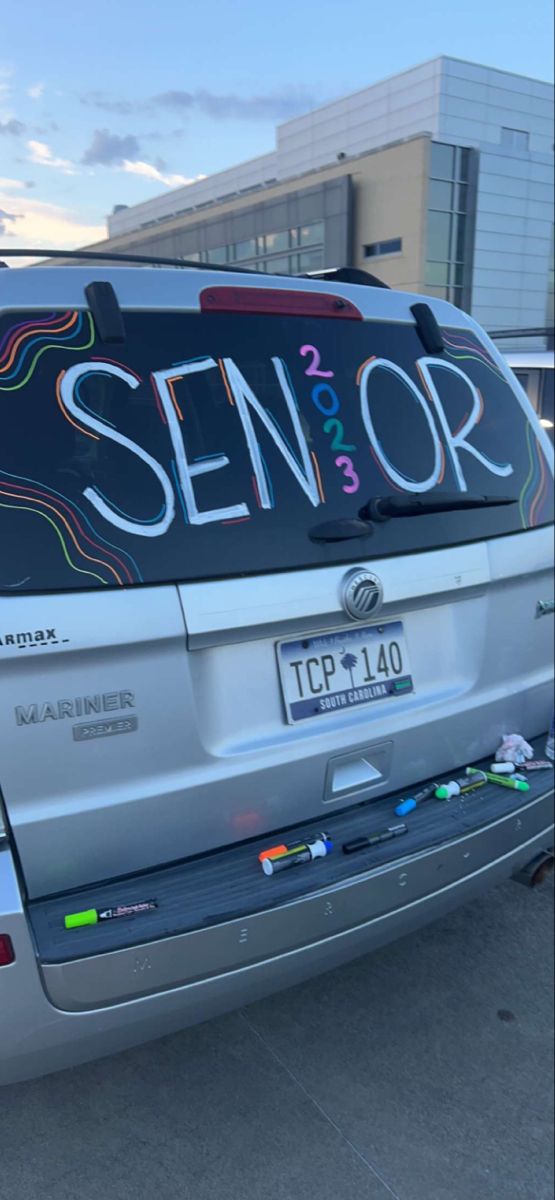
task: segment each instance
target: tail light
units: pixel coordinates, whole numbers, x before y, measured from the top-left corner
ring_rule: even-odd
[[[11,938],[6,934],[0,934],[0,967],[9,965],[15,961],[15,954]]]
[[[222,312],[253,313],[273,315],[306,316],[362,320],[362,314],[355,304],[344,298],[335,294],[278,288],[255,288],[244,286],[213,286],[200,291],[200,306],[202,312]]]

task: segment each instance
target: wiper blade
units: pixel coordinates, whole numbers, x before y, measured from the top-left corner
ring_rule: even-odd
[[[374,531],[372,525],[366,520],[355,518],[340,518],[330,520],[314,527],[309,532],[309,537],[311,541],[331,543],[372,536]]]
[[[500,496],[472,495],[458,493],[427,494],[414,496],[383,496],[373,497],[360,511],[360,517],[364,520],[383,521],[398,517],[408,517],[462,510],[508,505],[517,503],[516,497]]]

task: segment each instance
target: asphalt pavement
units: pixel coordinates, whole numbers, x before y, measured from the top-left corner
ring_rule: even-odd
[[[418,933],[351,964],[223,1018],[117,1056],[28,1083],[0,1089],[0,1200],[264,1200],[535,1200],[553,1200],[553,883],[531,891],[510,882]]]

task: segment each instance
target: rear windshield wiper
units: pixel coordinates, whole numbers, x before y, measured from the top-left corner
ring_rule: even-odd
[[[308,530],[311,541],[331,543],[372,536],[374,531],[372,522],[382,522],[397,517],[406,517],[507,505],[517,503],[516,498],[503,496],[483,496],[464,494],[457,492],[435,496],[431,494],[416,496],[390,496],[374,497],[360,511],[358,518],[344,518],[332,519]]]
[[[316,526],[309,530],[309,538],[313,541],[330,543],[371,536],[373,532],[373,526],[367,521],[356,518],[339,518],[330,520]]]
[[[430,494],[414,496],[374,496],[360,512],[360,517],[367,521],[384,521],[392,518],[418,516],[429,514],[507,505],[517,503],[516,498],[505,496],[492,496],[463,494],[457,493]]]

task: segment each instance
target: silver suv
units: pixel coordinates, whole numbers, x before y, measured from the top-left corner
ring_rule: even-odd
[[[552,620],[537,617],[553,605],[553,447],[524,393],[494,345],[472,319],[445,302],[327,277],[319,281],[195,270],[92,266],[9,269],[0,275],[0,396],[3,418],[0,458],[0,1081],[15,1081],[99,1056],[202,1020],[339,964],[422,925],[518,870],[552,844],[552,775],[538,771],[523,790],[486,783],[441,802],[434,788],[463,776],[467,765],[489,766],[502,736],[518,731],[541,757],[552,706]],[[395,807],[424,788],[431,798],[400,818]]]

